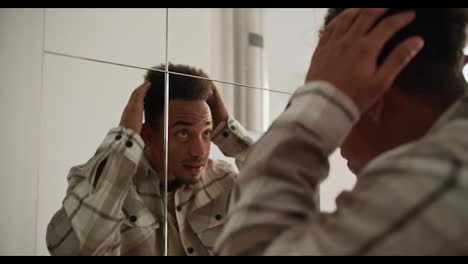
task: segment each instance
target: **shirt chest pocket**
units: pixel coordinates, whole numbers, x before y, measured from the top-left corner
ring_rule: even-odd
[[[226,217],[228,212],[228,201],[229,195],[227,194],[219,197],[210,204],[204,207],[197,210],[189,217],[188,221],[194,232],[207,249],[211,249],[214,245],[223,228],[226,221]]]
[[[145,208],[141,208],[137,211],[133,210],[129,210],[125,212],[125,218],[120,230],[121,240],[121,250],[123,254],[136,255],[153,255],[157,253],[154,243],[155,240],[162,239],[162,232],[160,232],[160,222]]]
[[[123,206],[122,211],[125,217],[124,221],[122,226],[127,226],[131,228],[150,228],[157,229],[160,225],[158,219],[152,214],[143,200],[137,195],[133,186],[131,186],[128,194]]]
[[[156,236],[157,232],[160,227],[160,220],[152,214],[143,201],[135,192],[133,188],[130,188],[129,193],[123,207],[122,211],[125,217],[120,230],[122,241],[122,246],[127,247],[134,247],[136,243],[140,243],[146,240],[151,240],[151,236]]]

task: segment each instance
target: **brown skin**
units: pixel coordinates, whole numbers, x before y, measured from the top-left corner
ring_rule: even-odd
[[[176,100],[169,101],[169,128],[168,133],[169,137],[168,160],[168,181],[170,190],[175,189],[185,184],[191,184],[197,181],[201,175],[209,155],[211,140],[211,131],[221,122],[227,120],[228,114],[223,102],[215,86],[214,85],[207,102],[200,100],[196,101]],[[142,124],[144,107],[143,102],[144,97],[151,84],[146,81],[133,92],[125,109],[122,115],[120,126],[131,129],[142,136],[145,143],[144,155],[152,167],[159,175],[163,175],[164,145],[163,115],[161,115],[155,125],[146,124]],[[161,179],[160,183],[161,185],[165,182]]]
[[[348,165],[353,172],[357,173],[370,161],[380,154],[390,149],[421,137],[431,126],[440,114],[430,109],[423,104],[403,94],[393,83],[396,77],[400,72],[422,48],[424,43],[421,37],[411,37],[399,44],[386,59],[381,66],[377,66],[377,58],[386,42],[397,32],[416,18],[414,12],[399,13],[385,18],[374,28],[370,30],[372,26],[388,9],[384,8],[373,8],[359,9],[353,8],[345,11],[330,22],[322,33],[317,47],[313,55],[306,78],[306,82],[317,80],[327,81],[335,86],[339,90],[351,98],[361,112],[361,118],[355,125],[342,146],[342,154],[348,161]],[[360,61],[358,68],[355,61]]]
[[[348,135],[341,147],[341,154],[348,162],[348,166],[353,173],[358,174],[361,169],[370,161],[384,152],[420,138],[430,129],[442,113],[402,93],[397,87],[390,89],[370,110],[364,113]]]
[[[151,82],[145,82],[134,90],[131,95],[122,115],[120,122],[120,126],[131,129],[137,133],[140,134],[142,128],[142,124],[144,107],[144,98],[147,92],[151,85]]]
[[[168,161],[168,179],[169,185],[179,185],[195,183],[199,178],[208,159],[211,141],[211,133],[213,128],[211,112],[208,104],[204,101],[171,100],[169,103],[169,127],[168,132],[169,138]],[[161,125],[155,127],[145,124],[143,127],[142,135],[146,145],[145,156],[153,168],[161,175],[164,161],[163,149],[164,127]],[[163,116],[161,116],[157,124],[163,124]]]

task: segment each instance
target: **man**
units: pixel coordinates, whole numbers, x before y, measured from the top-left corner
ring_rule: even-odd
[[[465,93],[467,86],[462,74],[463,56],[462,50],[465,44],[466,11],[462,9],[427,9],[403,10],[377,8],[365,9],[330,10],[306,78],[306,84],[295,92],[286,110],[249,152],[233,193],[232,212],[215,247],[215,253],[231,255],[415,255],[467,254],[468,212],[468,97]],[[359,178],[354,191],[343,193],[337,200],[337,211],[332,214],[322,214],[313,203],[313,195],[317,185],[328,176],[330,154],[339,146],[349,165]]]
[[[146,82],[133,92],[123,113],[119,127],[111,129],[93,157],[86,164],[71,168],[68,177],[68,190],[61,209],[55,214],[47,229],[47,244],[51,255],[164,255],[164,170],[164,74],[163,65],[148,72],[145,78]],[[195,76],[189,77],[170,73],[168,148],[168,255],[208,255],[212,253],[213,244],[223,225],[232,186],[238,171],[226,161],[208,159],[211,140],[217,145],[226,156],[237,157],[236,161],[239,165],[244,152],[252,143],[241,126],[229,116],[213,82],[209,80],[204,72],[188,66],[171,64],[168,71]],[[143,109],[146,123],[142,125]]]

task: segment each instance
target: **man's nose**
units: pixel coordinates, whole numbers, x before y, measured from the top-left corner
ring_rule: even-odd
[[[189,151],[191,156],[197,157],[201,157],[205,155],[206,149],[205,145],[202,139],[198,138],[196,139],[195,139],[191,142]]]

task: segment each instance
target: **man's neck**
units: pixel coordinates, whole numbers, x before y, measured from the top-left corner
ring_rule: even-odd
[[[398,123],[390,126],[398,129],[394,131],[394,138],[401,143],[405,143],[417,140],[426,135],[447,109],[440,109],[432,108],[424,104],[416,102],[401,102],[399,106],[395,108],[397,112],[394,120]]]
[[[173,180],[169,182],[168,181],[167,190],[169,192],[174,192],[183,187],[184,185],[184,183],[178,180]],[[164,190],[165,184],[164,179],[160,179],[160,185],[161,190]]]

